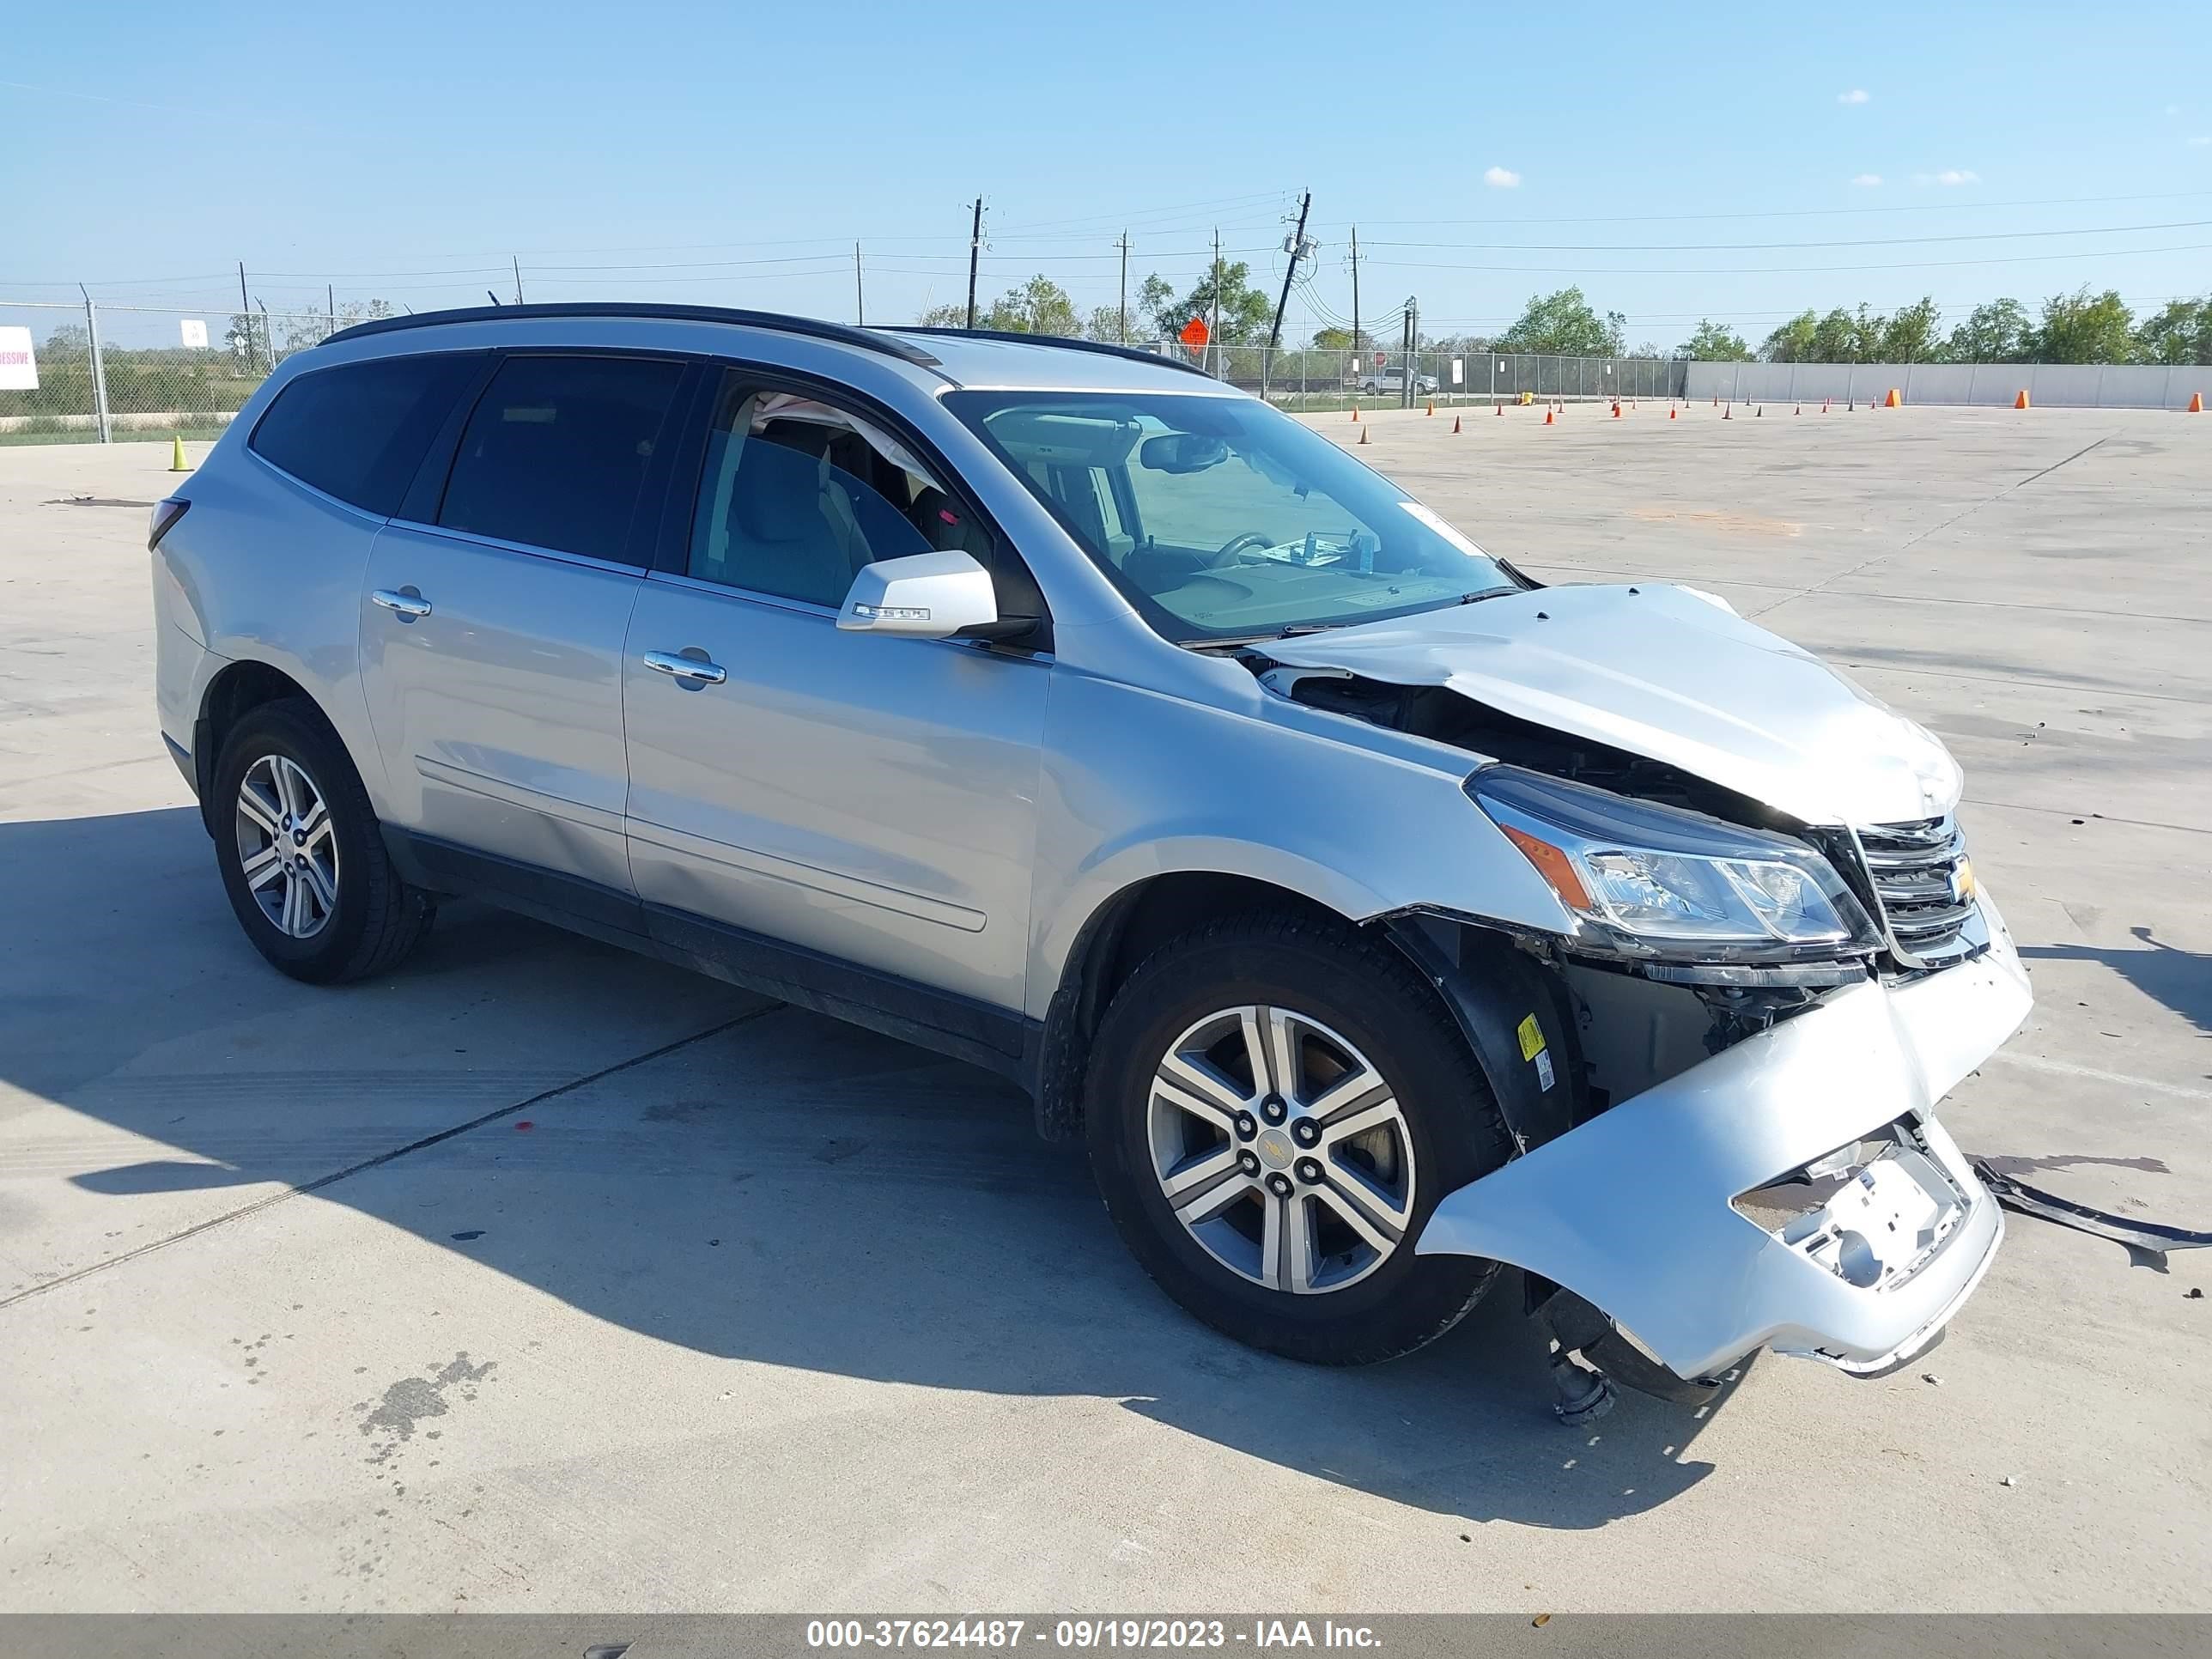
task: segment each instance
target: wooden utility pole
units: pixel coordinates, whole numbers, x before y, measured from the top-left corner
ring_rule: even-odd
[[[1129,245],[1128,233],[1125,229],[1118,242],[1121,256],[1120,268],[1119,334],[1120,343],[1126,345],[1127,342],[1127,264]]]
[[[979,197],[974,204],[971,227],[971,239],[966,313],[966,326],[970,331],[975,328],[977,269],[980,244],[981,217],[983,207],[983,199]]]
[[[511,262],[515,281],[515,303],[519,307],[524,303],[524,290],[519,266],[519,256],[511,254]]]
[[[854,248],[855,284],[856,325],[865,327],[865,311],[861,244],[856,240]]]
[[[1352,296],[1351,346],[1353,357],[1352,368],[1354,384],[1357,387],[1362,365],[1360,360],[1361,347],[1358,252],[1356,225],[1352,228],[1350,239]]]
[[[1222,267],[1219,232],[1217,228],[1213,240],[1212,320],[1210,340],[1216,350],[1217,375],[1224,360],[1221,356],[1219,345]]]

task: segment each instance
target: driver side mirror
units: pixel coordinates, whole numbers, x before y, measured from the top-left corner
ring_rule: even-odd
[[[955,550],[914,555],[869,563],[856,574],[836,619],[838,629],[917,638],[947,638],[969,629],[988,628],[999,620],[991,575],[970,554]]]

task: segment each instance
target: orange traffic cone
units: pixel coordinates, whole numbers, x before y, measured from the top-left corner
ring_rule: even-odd
[[[1725,421],[1732,419],[1732,404],[1726,410],[1724,410],[1723,419]]]
[[[1669,413],[1669,419],[1672,420],[1677,418],[1677,411],[1674,405],[1670,404]]]
[[[1622,410],[1620,402],[1616,399],[1612,403],[1611,414],[1613,418],[1618,419],[1622,417]]]
[[[1363,429],[1358,442],[1360,446],[1366,446],[1369,442],[1369,429],[1363,425]]]
[[[1755,417],[1763,417],[1763,405],[1759,405],[1755,410]]]
[[[1425,412],[1426,416],[1432,417],[1435,412],[1434,401],[1431,399],[1427,402]]]
[[[1547,426],[1554,424],[1554,411],[1547,407],[1544,419],[1544,423]]]
[[[2203,400],[2202,392],[2193,392],[2186,412],[2197,413],[2204,412]]]
[[[1462,425],[1461,417],[1455,415],[1452,429],[1453,434],[1459,434],[1462,430]]]
[[[2014,406],[2014,410],[2027,410],[2032,407],[2029,392],[2023,388],[2017,394]]]
[[[1497,416],[1503,417],[1504,406],[1501,401],[1494,404],[1494,412]]]
[[[1716,395],[1712,400],[1712,406],[1719,406],[1719,400]]]
[[[1355,401],[1351,408],[1351,420],[1355,423],[1358,422],[1360,418],[1358,406]]]
[[[1802,403],[1795,407],[1795,414],[1798,416],[1802,416]]]
[[[1824,398],[1821,412],[1825,414],[1831,411],[1832,398]]]
[[[1888,390],[1884,406],[1890,408],[1901,407],[1902,400],[1899,389],[1893,387]]]

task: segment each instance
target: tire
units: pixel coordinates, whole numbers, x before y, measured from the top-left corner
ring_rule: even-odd
[[[1373,1363],[1411,1352],[1450,1329],[1487,1291],[1499,1264],[1460,1255],[1416,1255],[1413,1245],[1440,1199],[1506,1162],[1510,1144],[1473,1054],[1434,991],[1387,941],[1315,919],[1259,914],[1209,923],[1162,946],[1128,976],[1100,1022],[1087,1082],[1085,1129],[1095,1179],[1122,1239],[1158,1285],[1196,1317],[1248,1345],[1303,1361],[1334,1366]],[[1249,1042],[1227,1018],[1247,1009],[1288,1013],[1297,1086],[1279,1109],[1253,1084]],[[1289,1165],[1281,1163],[1285,1133],[1333,1134],[1395,1103],[1396,1121],[1349,1142],[1291,1142]],[[1182,1054],[1178,1079],[1200,1072],[1218,1091],[1187,1110],[1194,1091],[1161,1087],[1157,1075],[1174,1048]],[[1283,1110],[1286,1125],[1217,1123],[1210,1115],[1238,1091],[1255,1102],[1245,1115]],[[1376,1224],[1397,1204],[1395,1221],[1372,1228],[1392,1246],[1381,1252],[1346,1224],[1345,1199],[1388,1199],[1352,1205]],[[1254,1182],[1279,1182],[1277,1240],[1309,1239],[1313,1249],[1266,1254],[1271,1201]],[[1306,1105],[1353,1089],[1324,1128],[1303,1125]],[[1221,1212],[1187,1226],[1165,1188],[1180,1182],[1188,1214],[1199,1218],[1231,1194]],[[1347,1054],[1372,1074],[1364,1094],[1388,1088],[1379,1106],[1363,1104],[1358,1065],[1337,1066]],[[1242,1167],[1212,1178],[1225,1151]]]
[[[420,943],[435,918],[434,897],[403,882],[389,859],[372,805],[342,742],[312,702],[295,697],[257,707],[236,722],[216,758],[208,811],[222,881],[242,928],[260,955],[287,975],[311,983],[339,983],[391,969]],[[313,799],[322,805],[303,832],[284,814],[285,806]],[[251,776],[256,799],[276,828],[247,816],[241,797]],[[317,838],[313,830],[327,816],[328,834]],[[278,842],[291,842],[289,860]],[[291,909],[296,887],[300,910]]]

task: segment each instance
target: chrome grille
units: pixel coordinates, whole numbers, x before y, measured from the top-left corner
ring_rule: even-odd
[[[1952,819],[1943,817],[1880,825],[1858,831],[1860,848],[1894,950],[1909,965],[1932,966],[1972,953],[1978,945],[1961,935],[1977,914],[1971,895],[1963,840]]]

